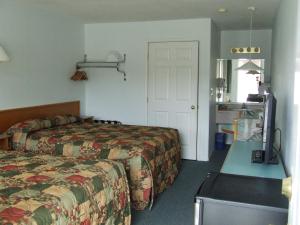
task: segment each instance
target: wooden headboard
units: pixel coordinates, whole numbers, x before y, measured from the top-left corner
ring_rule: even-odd
[[[20,108],[4,110],[0,111],[0,132],[4,132],[13,125],[19,122],[26,121],[24,120],[39,118],[48,117],[52,117],[56,115],[62,115],[69,114],[77,116],[80,116],[80,101],[73,101],[71,102],[67,102],[61,103],[51,104],[36,106]]]

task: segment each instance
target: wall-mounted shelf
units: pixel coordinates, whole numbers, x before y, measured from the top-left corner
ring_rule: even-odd
[[[126,59],[126,54],[124,54],[122,59],[118,61],[100,61],[102,60],[96,61],[88,61],[87,59],[87,55],[84,56],[84,61],[76,63],[76,70],[79,71],[80,69],[87,68],[113,68],[117,70],[119,72],[123,74],[123,78],[125,82],[126,80],[126,72],[120,69],[120,64],[125,63]],[[73,78],[72,76],[71,80]]]

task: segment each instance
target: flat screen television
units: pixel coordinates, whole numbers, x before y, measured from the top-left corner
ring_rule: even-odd
[[[276,105],[277,101],[273,94],[269,93],[266,97],[265,105],[264,118],[263,136],[264,156],[264,162],[268,164],[276,164],[278,163],[277,156],[274,152],[273,150],[273,146],[275,131],[275,125],[276,109]]]

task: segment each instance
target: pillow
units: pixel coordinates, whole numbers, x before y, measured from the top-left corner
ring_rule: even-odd
[[[64,124],[74,123],[80,121],[80,118],[76,116],[68,115],[58,115],[53,118],[55,126],[66,125]]]
[[[26,140],[27,137],[30,132],[37,131],[43,129],[52,127],[55,123],[50,119],[45,118],[47,119],[37,119],[27,120],[16,124],[11,127],[7,130],[7,133],[13,136],[12,139],[12,148],[18,150],[25,150],[25,146]]]
[[[80,118],[75,116],[67,115],[61,116],[59,115],[52,118],[36,119],[28,120],[18,123],[9,128],[7,132],[8,134],[12,135],[12,148],[15,150],[25,150],[27,136],[32,132],[57,126],[63,125],[80,121]]]
[[[51,119],[31,119],[33,120],[28,120],[18,123],[14,125],[8,129],[7,133],[12,134],[16,132],[25,132],[27,133],[32,131],[36,131],[41,129],[53,127],[54,123]]]

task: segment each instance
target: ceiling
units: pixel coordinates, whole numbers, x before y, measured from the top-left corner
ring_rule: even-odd
[[[114,22],[140,21],[159,20],[181,19],[190,18],[204,18],[211,17],[221,30],[242,29],[249,29],[250,12],[247,10],[248,6],[256,6],[254,21],[254,28],[258,29],[271,28],[276,12],[281,0],[16,0],[28,4],[33,4],[40,7],[45,7],[49,9],[55,10],[61,13],[77,17],[85,23]],[[229,10],[225,13],[219,13],[218,8],[225,8]]]

